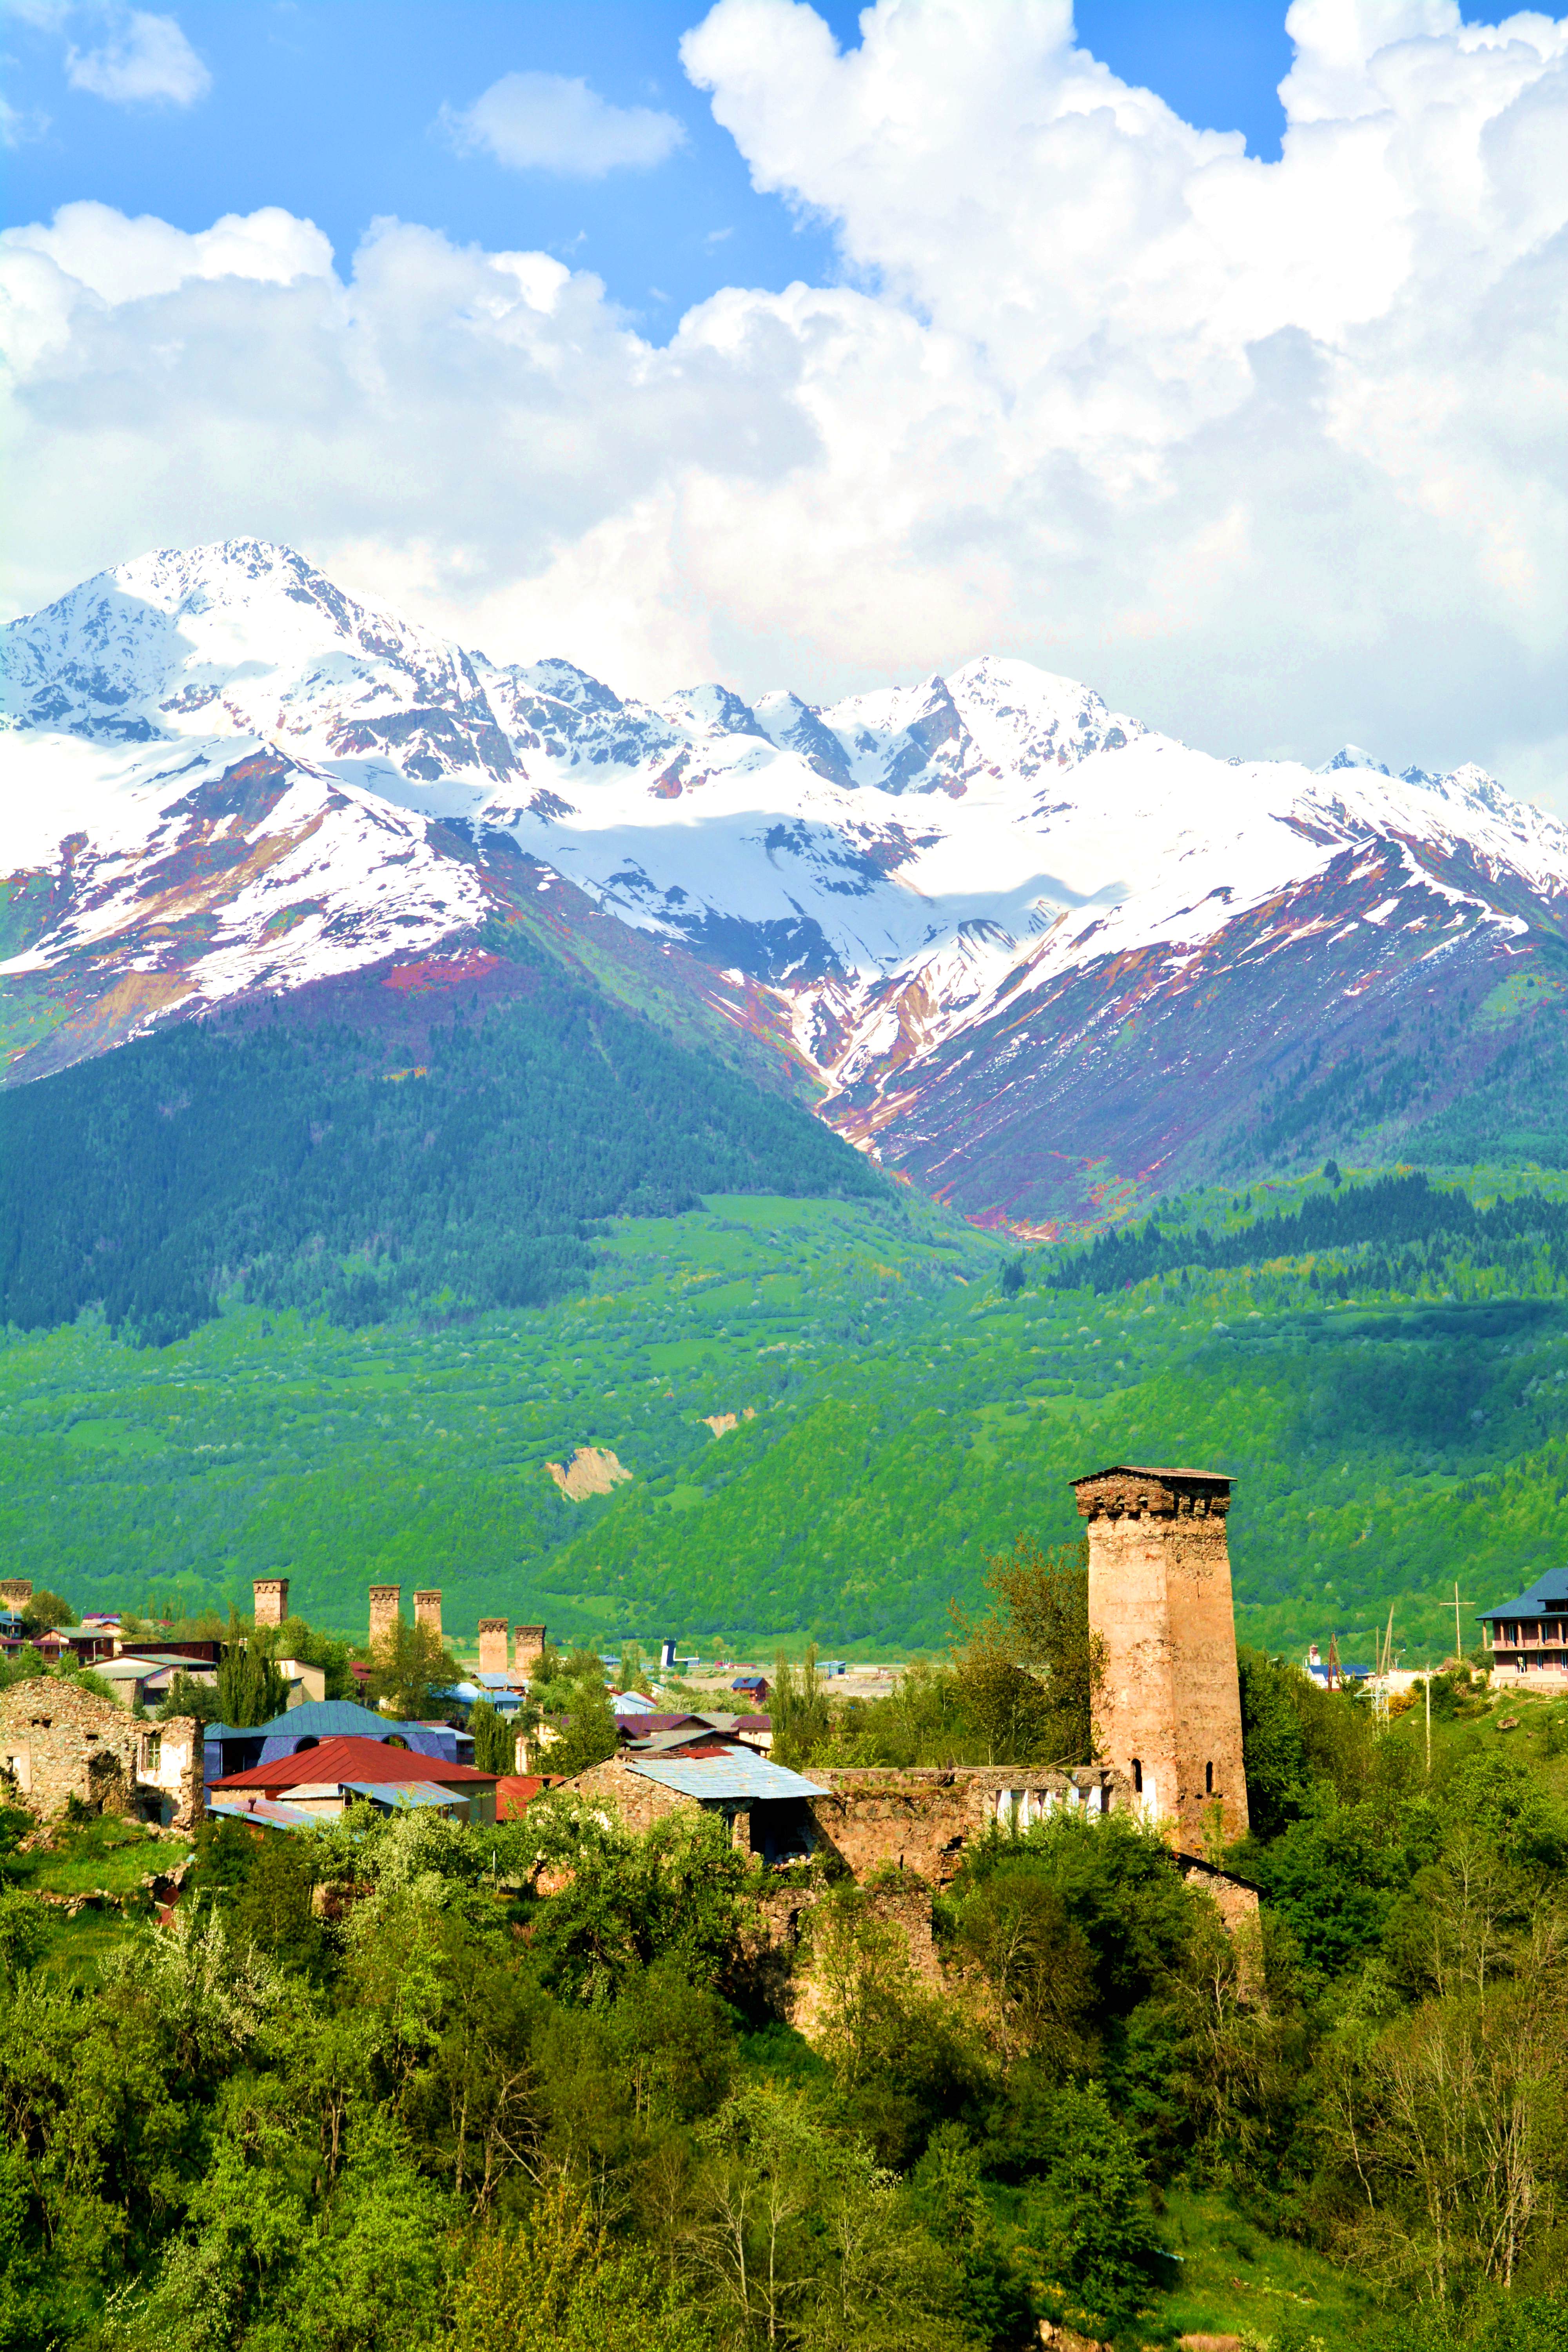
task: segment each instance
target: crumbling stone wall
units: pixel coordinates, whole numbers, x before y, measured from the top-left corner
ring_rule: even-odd
[[[1097,1766],[1067,1772],[1020,1767],[958,1767],[954,1768],[814,1768],[809,1775],[826,1793],[809,1801],[818,1851],[835,1855],[858,1883],[890,1866],[915,1873],[933,1887],[946,1885],[958,1873],[965,1849],[994,1823],[1022,1830],[1058,1811],[1110,1811],[1126,1804],[1126,1792],[1115,1775]]]
[[[821,1969],[821,1927],[828,1915],[822,1907],[834,1900],[827,1890],[793,1888],[766,1895],[760,1906],[759,1954],[770,1954],[777,1963],[773,1991],[790,2023],[811,2040],[822,2021],[827,1994]],[[896,1929],[912,1976],[929,1991],[942,1989],[943,1978],[934,1937],[931,1888],[914,1885],[900,1889],[877,1888],[858,1896],[859,1916],[871,1925]]]
[[[731,1842],[745,1851],[750,1851],[750,1805],[746,1801],[703,1806],[697,1798],[667,1788],[639,1773],[620,1758],[613,1758],[583,1771],[565,1785],[574,1792],[600,1806],[633,1833],[643,1834],[658,1820],[679,1810],[721,1812],[728,1822]]]
[[[193,1829],[205,1811],[201,1732],[194,1718],[177,1718],[157,1725],[138,1722],[115,1704],[51,1675],[28,1678],[0,1694],[0,1765],[9,1770],[17,1801],[46,1825],[63,1816],[72,1796],[91,1811],[169,1817],[169,1827]],[[146,1745],[153,1738],[158,1745],[151,1755]]]
[[[1100,1744],[1108,1762],[1132,1784],[1135,1802],[1152,1818],[1171,1822],[1174,1846],[1190,1854],[1244,1835],[1248,1828],[1226,1523],[1231,1481],[1215,1473],[1118,1466],[1075,1482],[1078,1508],[1088,1523],[1089,1622],[1105,1645],[1107,1673],[1098,1721]]]

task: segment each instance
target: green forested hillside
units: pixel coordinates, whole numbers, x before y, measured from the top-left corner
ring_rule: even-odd
[[[883,1183],[869,1165],[796,1105],[704,1053],[692,1053],[562,965],[513,926],[494,926],[517,993],[480,1011],[478,994],[437,1024],[309,1023],[295,1011],[181,1025],[0,1097],[0,1319],[31,1329],[61,1324],[96,1305],[113,1327],[163,1343],[213,1317],[224,1291],[260,1304],[321,1310],[351,1326],[409,1309],[433,1313],[533,1305],[584,1286],[592,1261],[584,1242],[594,1220],[689,1209],[704,1190],[754,1187],[781,1194],[874,1194]]]
[[[1092,1257],[1027,1257],[903,1193],[858,1202],[727,1196],[678,1217],[622,1219],[595,1241],[591,1290],[542,1308],[348,1328],[293,1313],[237,1307],[166,1349],[135,1349],[95,1323],[11,1339],[0,1352],[0,1536],[11,1570],[94,1603],[245,1599],[252,1575],[285,1571],[312,1621],[362,1633],[368,1582],[440,1583],[457,1631],[494,1610],[609,1645],[624,1635],[903,1650],[946,1641],[949,1601],[976,1601],[987,1555],[1025,1529],[1048,1543],[1077,1530],[1068,1478],[1112,1458],[1201,1460],[1238,1477],[1230,1534],[1243,1635],[1292,1644],[1335,1633],[1354,1655],[1394,1606],[1396,1641],[1412,1659],[1452,1649],[1456,1579],[1469,1639],[1476,1608],[1515,1593],[1560,1556],[1568,1470],[1568,1293],[1548,1245],[1563,1181],[1478,1173],[1467,1189],[1510,1213],[1406,1239],[1378,1234],[1379,1195],[1334,1211],[1337,1244],[1284,1259],[1274,1213],[1344,1201],[1360,1179],[1207,1195],[1161,1214],[1165,1238],[1202,1230],[1241,1262],[1195,1265],[1179,1248],[1132,1287],[1091,1288]],[[583,1444],[612,1448],[632,1477],[608,1496],[567,1504],[545,1469]]]

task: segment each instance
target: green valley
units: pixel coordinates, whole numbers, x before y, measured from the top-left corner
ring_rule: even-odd
[[[1568,1277],[1553,1254],[1568,1184],[1552,1174],[1478,1171],[1447,1182],[1480,1204],[1510,1202],[1506,1234],[1444,1200],[1376,1192],[1377,1171],[1166,1203],[1113,1288],[1094,1253],[1018,1252],[902,1189],[856,1201],[710,1194],[698,1211],[612,1221],[593,1234],[587,1291],[544,1307],[353,1327],[240,1305],[164,1348],[136,1348],[92,1318],[0,1348],[0,1528],[10,1570],[94,1603],[229,1605],[258,1574],[289,1574],[296,1605],[316,1623],[363,1634],[367,1583],[440,1584],[450,1627],[501,1612],[606,1647],[626,1635],[797,1649],[812,1638],[851,1654],[942,1647],[951,1601],[976,1603],[990,1555],[1024,1529],[1047,1544],[1077,1533],[1068,1478],[1115,1458],[1203,1461],[1239,1480],[1230,1537],[1242,1638],[1294,1647],[1333,1632],[1357,1655],[1394,1607],[1396,1642],[1412,1663],[1452,1649],[1456,1580],[1468,1643],[1475,1608],[1521,1589],[1553,1558],[1568,1465]],[[631,1476],[609,1494],[569,1503],[548,1471],[583,1446],[611,1450]],[[1307,1203],[1316,1246],[1290,1255],[1285,1219]]]

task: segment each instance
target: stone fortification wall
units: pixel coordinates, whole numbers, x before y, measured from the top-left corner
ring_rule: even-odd
[[[8,1769],[17,1801],[46,1825],[63,1815],[72,1796],[91,1811],[169,1817],[168,1826],[184,1830],[194,1828],[205,1811],[201,1734],[194,1719],[179,1718],[155,1725],[136,1721],[112,1702],[51,1676],[32,1677],[0,1694],[0,1765]]]
[[[567,1784],[574,1793],[600,1807],[633,1833],[643,1834],[658,1820],[678,1810],[698,1811],[696,1800],[665,1788],[631,1770],[619,1758],[613,1758],[585,1769]]]
[[[994,1824],[1024,1830],[1058,1810],[1112,1811],[1125,1805],[1128,1794],[1114,1774],[1094,1766],[1066,1772],[1020,1767],[813,1769],[808,1776],[827,1792],[809,1801],[819,1849],[832,1852],[858,1883],[889,1866],[916,1873],[932,1885],[943,1885],[956,1874],[965,1848]]]
[[[1117,1467],[1074,1483],[1079,1509],[1089,1524],[1089,1622],[1106,1647],[1106,1675],[1099,1723],[1100,1744],[1110,1765],[1132,1786],[1133,1801],[1152,1818],[1171,1822],[1173,1843],[1187,1853],[1246,1834],[1248,1820],[1242,1751],[1231,1577],[1226,1536],[1231,1481],[1215,1473]]]

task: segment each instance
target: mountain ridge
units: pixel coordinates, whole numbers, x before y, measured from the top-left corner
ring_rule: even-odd
[[[1299,1085],[1312,1042],[1371,1066],[1425,1055],[1431,1066],[1410,1119],[1362,1119],[1363,1157],[1452,1105],[1454,1071],[1478,1085],[1501,1052],[1497,1004],[1527,969],[1553,1013],[1568,902],[1568,831],[1474,767],[1394,773],[1352,744],[1314,772],[1293,762],[1216,760],[1153,732],[1074,681],[995,656],[817,708],[783,687],[749,703],[719,683],[639,703],[559,658],[508,667],[352,599],[292,551],[245,541],[151,554],[89,581],[5,632],[12,787],[0,824],[9,1084],[20,1083],[165,1021],[457,945],[495,919],[564,891],[668,960],[685,989],[816,1093],[820,1114],[863,1150],[982,1219],[1046,1234],[1245,1162],[1263,1096]],[[1467,1044],[1442,1066],[1432,1040],[1458,1023]],[[1337,1132],[1332,1118],[1300,1128],[1301,1150]]]

